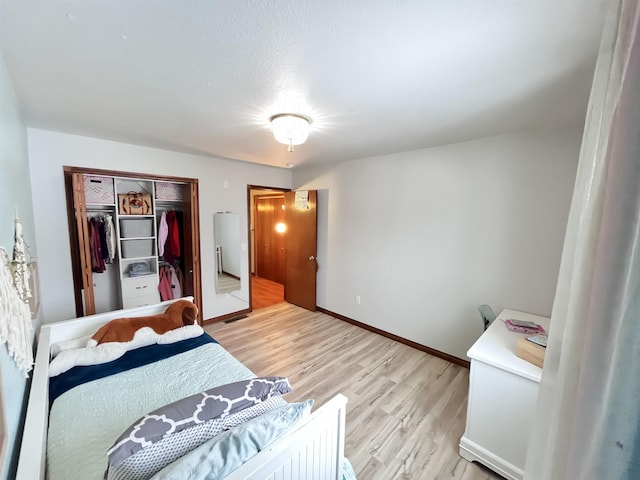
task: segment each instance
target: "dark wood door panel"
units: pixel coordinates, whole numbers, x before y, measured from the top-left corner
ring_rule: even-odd
[[[292,303],[312,311],[316,311],[316,275],[318,266],[317,259],[317,190],[307,191],[307,200],[296,203],[296,192],[285,192],[285,216],[287,229],[286,242],[286,266],[285,301]]]

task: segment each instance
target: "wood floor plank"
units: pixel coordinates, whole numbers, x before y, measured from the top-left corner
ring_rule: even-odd
[[[342,393],[348,397],[345,449],[359,480],[389,480],[398,479],[427,480],[440,479],[489,480],[502,478],[479,465],[467,462],[458,455],[458,441],[464,432],[469,370],[319,312],[310,312],[285,302],[251,312],[247,318],[227,324],[219,323],[207,325],[205,329],[230,352],[257,375],[279,375],[288,377],[295,390],[285,398],[292,402],[314,397],[316,409],[337,393]]]
[[[261,309],[279,303],[284,302],[284,285],[275,282],[255,275],[251,275],[252,289],[252,305],[254,309]]]

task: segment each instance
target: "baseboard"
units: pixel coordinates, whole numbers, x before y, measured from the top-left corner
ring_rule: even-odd
[[[230,273],[223,270],[222,273],[223,274],[238,280],[242,280],[241,279],[240,277]]]
[[[203,321],[202,325],[206,325],[234,319],[245,316],[252,311],[249,308],[238,311],[204,320]]]
[[[248,318],[248,315],[246,314],[241,314],[241,315],[233,317],[223,321],[223,322],[228,324],[242,319]]]
[[[432,348],[385,331],[334,312],[318,306],[316,306],[316,309],[321,312],[364,329],[406,345],[429,354],[466,368],[470,368],[470,362]]]

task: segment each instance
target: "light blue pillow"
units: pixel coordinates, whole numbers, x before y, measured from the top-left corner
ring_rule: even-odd
[[[310,412],[313,404],[313,399],[300,403],[291,403],[248,421],[231,430],[221,433],[162,470],[155,475],[151,480],[174,480],[216,478],[222,478],[236,469],[284,433]]]
[[[342,480],[357,480],[356,475],[351,464],[349,460],[345,457],[343,460],[343,475]]]

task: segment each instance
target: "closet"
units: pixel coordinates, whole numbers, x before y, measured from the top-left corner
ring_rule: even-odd
[[[78,316],[147,305],[181,296],[194,295],[202,320],[198,192],[198,179],[69,167],[64,167],[76,310]]]

